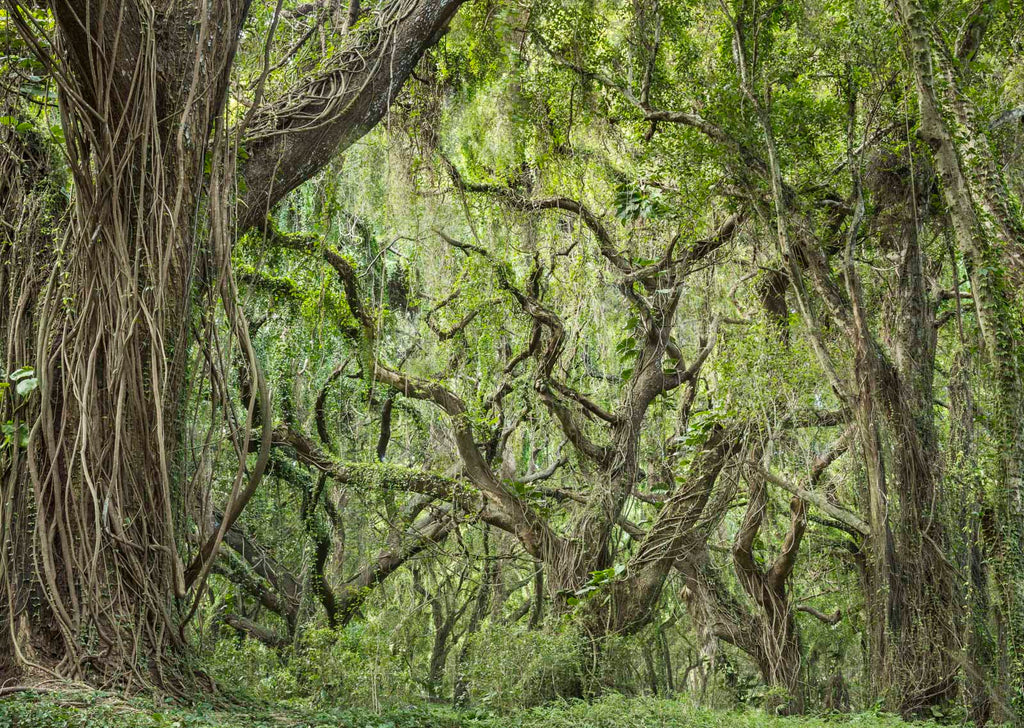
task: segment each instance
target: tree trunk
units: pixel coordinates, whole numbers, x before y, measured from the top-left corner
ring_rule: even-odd
[[[174,655],[182,645],[173,598],[186,596],[180,552],[184,494],[177,484],[181,438],[178,416],[187,366],[191,290],[198,253],[194,212],[200,198],[207,137],[222,102],[245,2],[212,2],[197,29],[192,11],[161,16],[145,5],[109,3],[86,8],[62,1],[53,4],[64,74],[58,89],[74,187],[69,227],[35,308],[35,366],[39,378],[40,414],[24,455],[30,473],[5,494],[8,501],[31,497],[33,516],[12,523],[14,543],[30,544],[38,569],[25,584],[4,583],[2,603],[23,605],[27,612],[7,616],[53,632],[45,641],[51,667],[62,675],[105,682],[181,684]],[[205,58],[196,57],[197,41],[208,51]],[[44,596],[26,605],[26,592]],[[17,532],[35,528],[34,541]],[[34,645],[34,634],[21,639]]]
[[[48,219],[55,219],[65,212],[60,193],[62,182],[51,168],[41,139],[18,134],[9,126],[0,127],[0,217],[7,223],[0,226],[0,341],[5,349],[0,356],[0,369],[5,376],[35,362],[36,298],[46,282],[46,275],[54,257],[52,242],[44,231]],[[17,601],[0,600],[0,620],[6,627],[0,631],[0,680],[17,673],[22,663],[39,661],[61,639],[52,622],[33,619],[26,607],[30,600],[43,600],[41,585],[33,582],[32,530],[23,523],[35,507],[23,445],[39,412],[38,401],[32,396],[17,396],[9,387],[0,389],[0,422],[6,426],[0,438],[0,542],[5,546],[0,554],[0,592],[17,597]],[[5,90],[0,112],[16,118],[17,108]]]
[[[235,225],[231,189],[235,188],[233,146],[222,112],[238,39],[250,0],[211,0],[168,3],[51,0],[56,28],[53,67],[74,189],[68,223],[41,286],[13,268],[27,261],[26,240],[3,252],[3,283],[19,279],[39,296],[16,302],[22,318],[10,324],[17,340],[36,342],[35,350],[10,346],[6,360],[35,365],[39,386],[28,446],[2,453],[4,550],[0,572],[0,615],[18,637],[12,671],[37,666],[66,677],[126,686],[155,683],[183,692],[194,681],[183,661],[184,631],[197,583],[202,584],[219,542],[259,482],[260,464],[242,489],[245,456],[217,538],[208,540],[187,570],[182,560],[191,509],[204,495],[192,492],[184,474],[182,405],[186,400],[192,324],[205,323],[218,297],[244,348],[248,334],[234,300],[229,258],[232,242],[285,194],[328,162],[339,146],[350,144],[378,121],[425,49],[440,35],[460,0],[420,0],[411,7],[384,4],[377,19],[323,63],[345,81],[340,99],[329,96],[318,79],[302,79],[284,101],[256,111],[232,133],[267,132],[267,117],[286,126],[269,144],[254,140],[242,173],[250,178],[248,216]],[[301,143],[310,132],[288,127],[290,105],[312,97],[330,108],[317,122],[315,149]],[[36,33],[16,0],[7,0],[11,21],[26,38]],[[287,180],[259,173],[277,166],[288,172]],[[23,204],[7,193],[3,208]],[[258,366],[250,347],[248,365]],[[269,448],[268,427],[261,448]],[[57,241],[39,248],[56,250]]]
[[[793,609],[788,596],[787,582],[795,566],[800,544],[806,529],[806,504],[795,496],[790,502],[791,516],[790,527],[781,551],[767,568],[761,568],[754,557],[754,545],[768,506],[768,490],[764,479],[755,471],[748,473],[748,506],[733,547],[733,560],[739,581],[744,590],[757,606],[756,625],[758,649],[756,658],[763,677],[769,686],[784,691],[785,695],[773,696],[774,705],[766,706],[775,712],[787,714],[804,712],[804,690],[800,678],[802,659],[800,641]]]
[[[949,65],[949,48],[934,48],[935,39],[924,7],[916,0],[897,0],[893,5],[894,14],[903,31],[917,89],[921,123],[919,135],[932,149],[942,192],[960,252],[968,263],[975,310],[992,369],[999,405],[991,415],[1000,461],[994,510],[998,515],[1000,552],[993,554],[1001,622],[1006,626],[1007,654],[1019,654],[1024,648],[1024,603],[1018,586],[1024,578],[1024,432],[1024,394],[1021,387],[1024,366],[1018,348],[1023,337],[1018,313],[1014,312],[1010,274],[1021,275],[1024,236],[1019,219],[1013,214],[1007,187],[992,156],[990,145],[977,120],[968,95],[959,88],[959,74]],[[1024,664],[1014,660],[1006,682],[1018,717],[1024,710]],[[942,107],[934,69],[943,69],[947,109]]]

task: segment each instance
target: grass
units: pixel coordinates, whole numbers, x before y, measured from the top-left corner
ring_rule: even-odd
[[[633,698],[611,695],[591,703],[556,703],[505,716],[476,711],[458,711],[448,707],[426,705],[379,713],[341,709],[319,711],[261,706],[238,707],[227,710],[200,705],[187,707],[138,699],[127,700],[113,694],[97,692],[72,692],[64,693],[20,693],[0,700],[0,728],[671,728],[838,728],[845,726],[864,728],[896,728],[907,725],[893,715],[871,714],[834,715],[794,718],[770,716],[761,711],[723,712],[701,708],[684,699]],[[927,728],[932,723],[915,723],[915,728]]]

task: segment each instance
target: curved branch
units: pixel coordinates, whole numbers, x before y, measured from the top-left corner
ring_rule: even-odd
[[[327,427],[326,414],[326,409],[325,407],[330,385],[335,381],[343,374],[351,359],[346,359],[343,363],[339,365],[332,371],[319,391],[314,408],[317,433],[324,446],[333,451],[336,450],[336,446],[331,437]]]
[[[455,240],[440,230],[434,230],[445,242],[467,253],[475,253],[482,256],[494,266],[500,287],[513,296],[525,313],[534,319],[535,327],[530,349],[539,359],[539,363],[535,385],[543,403],[556,417],[565,435],[578,451],[599,464],[605,464],[610,456],[609,450],[594,443],[586,436],[574,413],[560,400],[553,395],[552,388],[577,402],[587,410],[608,422],[615,423],[618,418],[571,388],[554,380],[551,374],[561,353],[564,340],[564,326],[559,316],[544,306],[535,295],[528,293],[512,283],[506,271],[496,263],[489,252],[475,245]],[[542,353],[539,349],[539,333],[541,328],[547,328],[550,332],[547,344]],[[531,278],[531,287],[536,291],[539,286],[540,267],[536,267]]]
[[[439,341],[446,341],[456,336],[468,326],[486,307],[496,305],[500,301],[495,299],[482,304],[465,315],[462,319],[449,329],[445,330],[434,323],[433,318],[435,313],[459,297],[461,290],[457,289],[428,311],[424,320],[430,330],[437,336]]]
[[[341,626],[348,624],[356,615],[373,588],[411,559],[432,546],[440,543],[454,531],[459,521],[447,511],[442,509],[436,513],[426,514],[408,529],[400,544],[384,549],[357,573],[351,577],[337,590],[337,618]]]
[[[335,248],[326,244],[319,235],[307,233],[288,233],[281,230],[271,217],[263,217],[260,223],[260,229],[264,236],[265,242],[273,247],[321,256],[335,271],[342,286],[348,304],[353,316],[364,330],[372,334],[374,326],[374,320],[364,305],[359,294],[358,275],[351,263]]]
[[[807,520],[806,507],[804,501],[797,497],[793,497],[790,502],[791,516],[791,523],[781,550],[768,572],[767,577],[770,585],[777,590],[781,590],[786,581],[792,573],[795,566],[800,544],[806,530]]]
[[[837,625],[842,618],[842,611],[838,608],[832,615],[827,615],[808,605],[797,605],[794,610],[801,612],[806,613],[814,617],[820,621],[831,626]]]
[[[521,485],[525,485],[545,480],[553,476],[557,470],[568,462],[568,457],[562,456],[553,462],[548,468],[530,473],[520,478],[517,478],[515,482]]]
[[[257,110],[250,121],[248,137],[244,141],[247,155],[239,170],[247,183],[239,207],[239,231],[244,231],[259,223],[278,201],[325,166],[336,155],[368,132],[383,116],[426,50],[438,40],[463,0],[389,0],[376,11],[374,19],[361,23],[354,33],[335,41],[341,49],[327,63],[328,69],[300,82],[276,101]]]
[[[268,646],[277,649],[285,646],[290,642],[287,638],[249,619],[233,613],[227,613],[222,617],[225,623],[238,631]]]
[[[602,255],[616,268],[625,274],[632,274],[635,269],[632,263],[617,251],[618,246],[614,237],[595,214],[584,204],[574,199],[562,196],[556,196],[534,199],[524,197],[517,191],[509,187],[467,182],[455,165],[442,154],[441,158],[458,190],[487,194],[497,197],[514,209],[527,212],[551,210],[566,212],[578,216],[591,231],[595,237]]]

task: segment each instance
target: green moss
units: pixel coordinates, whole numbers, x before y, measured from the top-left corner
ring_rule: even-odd
[[[236,265],[236,273],[238,280],[262,292],[277,298],[289,301],[300,302],[305,298],[299,284],[287,277],[270,275],[249,265]]]

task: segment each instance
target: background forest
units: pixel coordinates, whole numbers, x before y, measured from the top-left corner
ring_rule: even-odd
[[[1010,723],[1024,719],[1024,328],[1018,289],[1024,273],[1024,8],[1018,0],[249,0],[4,0],[0,69],[0,695],[73,684],[108,690],[387,710],[435,702],[500,716],[575,697],[615,713],[609,694],[660,696],[715,709],[760,708],[771,715],[882,710],[910,719]]]

